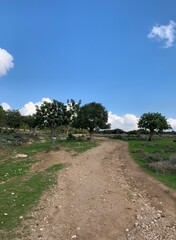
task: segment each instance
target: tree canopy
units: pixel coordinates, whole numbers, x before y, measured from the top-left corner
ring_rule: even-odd
[[[5,115],[6,113],[3,109],[1,105],[0,107],[0,127],[4,127],[5,125]]]
[[[154,136],[155,131],[162,132],[164,130],[170,129],[171,128],[169,124],[167,122],[166,118],[159,113],[152,113],[148,112],[150,113],[144,113],[139,120],[138,125],[139,128],[146,129],[150,131],[149,141],[153,140],[152,139],[153,134]]]
[[[107,123],[108,119],[108,115],[107,111],[103,105],[102,107],[102,104],[94,102],[88,103],[81,107],[78,113],[78,115],[75,122],[74,121],[74,126],[79,128],[83,128],[88,130],[90,134],[90,138],[91,137],[94,130],[97,129],[106,129],[110,127],[109,123],[108,125]]]
[[[66,124],[68,120],[66,116],[66,111],[67,111],[66,107],[63,103],[56,100],[53,100],[53,102],[44,102],[39,108],[37,105],[36,110],[35,119],[39,126],[44,127],[48,127],[50,130],[50,134],[51,144],[53,145],[54,132],[55,130],[58,126]]]
[[[22,122],[21,115],[19,111],[20,110],[8,110],[7,112],[6,110],[5,118],[5,122],[8,127],[16,129],[20,128],[21,122]]]

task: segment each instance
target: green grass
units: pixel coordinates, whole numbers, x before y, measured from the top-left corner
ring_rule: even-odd
[[[46,168],[46,172],[51,172],[49,173],[53,172],[53,173],[58,171],[68,166],[69,165],[64,163],[64,165],[62,162],[61,164],[57,164],[53,165],[47,169]]]
[[[43,152],[41,151],[49,152],[47,151],[51,150],[50,142],[49,139],[45,139],[45,142],[43,143],[40,142],[42,141],[35,141],[31,144],[30,145],[26,145],[16,148],[17,153],[21,153],[26,154],[29,156],[32,156],[38,152]]]
[[[18,230],[21,226],[21,222],[26,219],[30,216],[30,211],[35,210],[40,199],[43,193],[51,189],[53,185],[57,183],[57,172],[63,168],[68,166],[68,164],[57,164],[50,167],[42,172],[34,172],[36,173],[30,171],[31,166],[35,163],[41,161],[41,159],[37,159],[34,155],[38,152],[48,152],[51,148],[49,138],[43,143],[40,141],[35,141],[29,145],[18,146],[18,147],[8,145],[1,153],[0,158],[0,240],[11,240],[16,238],[17,236],[23,238],[25,234],[27,234],[26,229],[23,236]],[[70,151],[75,151],[76,153],[80,153],[98,145],[94,142],[78,140],[74,140],[66,141],[56,141],[56,148],[63,149]],[[28,156],[25,158],[15,158],[18,153],[25,154]]]
[[[38,152],[44,151],[48,151],[50,148],[50,144],[48,139],[45,143],[41,143],[40,141],[36,141],[29,145],[20,146],[20,147],[9,146],[5,149],[1,155],[0,162],[0,182],[5,181],[13,177],[27,174],[28,171],[32,164],[37,163],[35,162],[41,161],[32,156]],[[21,154],[26,154],[28,158],[16,158],[15,156],[20,153]]]
[[[59,148],[65,149],[67,151],[75,151],[77,153],[81,153],[90,149],[93,147],[99,146],[98,145],[98,143],[93,141],[79,140],[66,140],[62,141],[59,141],[58,144]]]
[[[29,169],[32,164],[38,161],[39,160],[32,159],[34,160],[24,160],[20,161],[9,159],[8,159],[0,165],[0,182],[5,181],[12,178],[13,177],[25,175]]]
[[[132,140],[128,142],[129,146],[129,150],[131,155],[133,158],[146,172],[154,177],[166,185],[173,189],[176,189],[176,173],[164,173],[159,171],[153,170],[148,167],[148,163],[146,161],[143,154],[148,153],[153,154],[158,153],[160,154],[167,159],[168,157],[172,155],[176,155],[176,142],[173,141],[173,138],[163,138],[161,139],[150,142],[145,140]]]
[[[18,233],[18,231],[13,230],[20,225],[22,220],[26,218],[28,213],[36,206],[40,198],[44,191],[49,190],[53,184],[57,183],[57,178],[55,174],[51,171],[46,171],[34,174],[36,175],[29,176],[25,179],[24,177],[18,177],[12,181],[0,186],[0,203],[1,207],[0,212],[0,230],[4,230],[1,239],[7,240],[8,239],[13,239],[14,232]]]

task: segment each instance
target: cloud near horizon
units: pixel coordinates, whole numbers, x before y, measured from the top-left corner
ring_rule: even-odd
[[[11,109],[11,107],[8,103],[2,102],[2,104],[1,105],[4,110],[7,111]]]
[[[52,102],[52,100],[48,98],[42,98],[41,100],[35,103],[31,101],[25,104],[24,105],[21,109],[19,109],[20,112],[22,116],[32,115],[36,113],[36,105],[40,107],[42,104],[42,103],[46,101],[47,102]],[[10,105],[8,103],[2,102],[1,105],[5,111],[10,110],[12,109]]]
[[[1,77],[7,74],[7,73],[10,69],[14,67],[13,56],[8,52],[4,49],[0,48],[0,77]]]
[[[138,126],[137,126],[139,118],[133,114],[126,114],[123,116],[119,116],[115,114],[114,114],[110,111],[108,114],[108,123],[112,124],[111,125],[111,129],[115,129],[117,128],[121,129],[125,131],[137,130],[138,128]],[[172,118],[168,118],[167,121],[171,126],[174,131],[176,131],[176,119]]]
[[[32,115],[36,113],[36,105],[40,107],[42,104],[42,103],[46,101],[47,102],[52,102],[52,100],[48,98],[42,98],[40,101],[35,103],[31,101],[25,104],[20,110],[21,115],[25,116],[30,115]]]
[[[114,114],[110,111],[108,114],[108,123],[112,124],[111,125],[112,130],[113,129],[117,128],[121,129],[125,131],[136,130],[138,129],[137,124],[139,118],[138,118],[133,114],[126,114],[123,116],[119,116],[115,114]]]
[[[151,39],[156,39],[160,41],[164,41],[164,48],[168,48],[173,46],[175,40],[176,26],[176,22],[170,20],[168,25],[153,26],[153,27],[149,34],[148,33],[148,38]]]
[[[176,131],[176,119],[170,118],[167,119],[168,122],[171,126],[174,131]]]

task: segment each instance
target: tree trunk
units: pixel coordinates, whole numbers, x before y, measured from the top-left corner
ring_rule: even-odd
[[[90,141],[92,141],[93,137],[93,130],[89,130],[90,137]]]
[[[54,128],[49,129],[51,130],[50,137],[51,144],[51,148],[55,147],[54,146]]]
[[[31,136],[35,136],[36,134],[36,132],[38,128],[38,126],[36,126],[36,127],[32,129],[30,134]]]
[[[66,127],[66,131],[67,137],[68,139],[70,132],[70,126],[68,125]]]
[[[152,141],[152,138],[154,134],[154,131],[150,131],[150,133],[148,141]]]

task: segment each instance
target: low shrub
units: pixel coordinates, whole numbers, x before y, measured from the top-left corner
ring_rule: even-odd
[[[69,132],[67,139],[68,140],[76,140],[76,137],[70,133]]]
[[[144,152],[143,156],[146,162],[150,163],[163,161],[164,159],[164,157],[159,153],[154,153],[152,154]]]
[[[150,163],[149,166],[151,169],[160,171],[166,173],[172,173],[176,172],[176,155],[172,155],[174,156],[170,156],[169,159],[170,160],[168,160],[157,162]]]
[[[174,156],[170,156],[169,159],[170,164],[175,165],[176,165],[176,155],[172,155]]]
[[[134,153],[145,154],[143,149],[135,149],[130,152]]]
[[[172,146],[168,145],[164,152],[167,153],[174,153],[175,151],[175,146]]]
[[[111,139],[115,139],[122,140],[123,138],[120,134],[118,135],[110,136]]]

